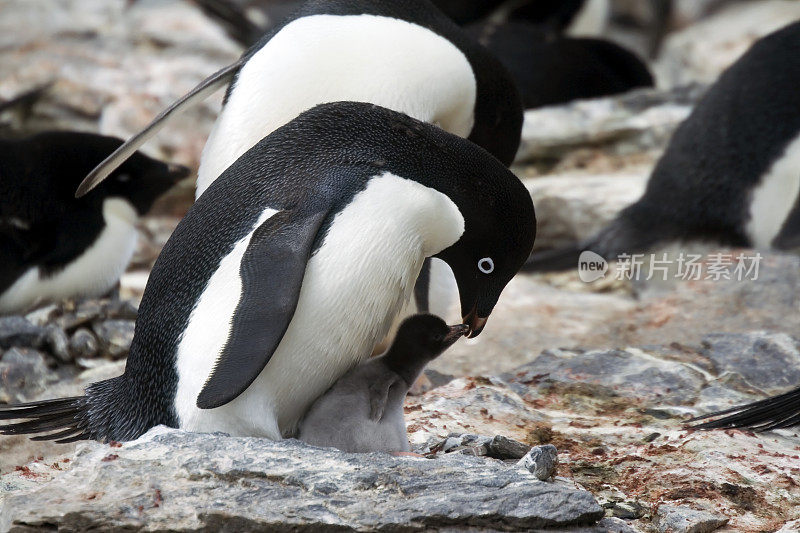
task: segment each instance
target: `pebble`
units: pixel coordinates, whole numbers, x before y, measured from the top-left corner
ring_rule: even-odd
[[[555,474],[558,463],[557,450],[555,446],[549,444],[533,447],[517,464],[524,467],[542,481],[548,480]]]

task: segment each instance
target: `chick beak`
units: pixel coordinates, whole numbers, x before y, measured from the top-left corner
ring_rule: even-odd
[[[444,344],[449,347],[453,344],[460,338],[468,333],[470,329],[469,325],[463,324],[457,324],[459,325],[448,326],[449,332],[445,335],[444,340]]]
[[[466,316],[463,317],[463,323],[470,327],[470,331],[466,338],[475,338],[482,332],[487,322],[488,318],[480,317],[477,314],[477,305],[475,305]]]

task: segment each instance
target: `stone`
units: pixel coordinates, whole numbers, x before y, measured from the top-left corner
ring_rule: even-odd
[[[708,533],[716,530],[726,525],[730,519],[726,517],[718,514],[705,511],[700,511],[684,506],[660,505],[657,514],[657,525],[659,533]]]
[[[549,175],[523,180],[531,196],[536,209],[537,223],[536,249],[560,247],[587,239],[611,222],[620,211],[640,198],[647,183],[649,168],[640,168],[634,169],[629,168],[613,174],[560,173],[556,175]]]
[[[313,448],[293,440],[276,442],[260,439],[189,433],[157,427],[138,440],[115,448],[99,443],[84,444],[64,472],[35,473],[36,487],[21,488],[12,481],[25,475],[17,470],[1,478],[9,490],[0,501],[0,531],[44,526],[68,530],[138,529],[145,523],[150,530],[213,531],[222,527],[251,530],[277,528],[288,530],[334,528],[365,530],[413,530],[489,528],[496,524],[506,531],[590,525],[603,518],[603,510],[588,492],[556,484],[536,483],[527,472],[485,459],[455,454],[432,459],[397,457],[387,454],[347,454],[331,449]]]
[[[97,339],[92,332],[85,328],[78,328],[73,334],[69,341],[69,349],[74,358],[93,358],[99,353],[99,345]]]
[[[70,363],[73,359],[69,349],[69,339],[65,332],[59,328],[53,325],[51,325],[46,327],[45,339],[44,340],[48,350],[60,363]]]
[[[135,326],[135,322],[131,320],[107,320],[93,324],[93,329],[100,343],[103,350],[113,359],[119,359],[128,355],[134,334]]]
[[[48,368],[44,354],[38,351],[28,348],[13,348],[5,351],[0,359],[0,403],[17,403],[26,401],[31,397],[44,391],[49,384],[57,380],[57,376]]]
[[[705,88],[696,84],[667,91],[656,89],[643,89],[620,95],[597,99],[576,101],[567,104],[526,111],[522,133],[521,143],[515,162],[519,164],[539,160],[551,160],[564,158],[572,152],[589,147],[602,147],[606,153],[631,153],[663,150],[675,129],[689,114],[694,104],[704,92]]]
[[[555,475],[558,464],[558,453],[556,447],[548,444],[548,445],[533,446],[530,450],[517,464],[523,467],[536,476],[536,478],[542,481],[546,481]]]
[[[702,354],[713,364],[712,371],[715,375],[727,375],[735,373],[742,377],[744,382],[733,385],[746,386],[745,392],[755,386],[768,395],[781,393],[800,384],[800,341],[784,333],[773,333],[762,331],[745,334],[734,334],[722,333],[709,335],[704,340]]]
[[[43,343],[46,333],[45,329],[32,323],[25,318],[20,316],[8,316],[6,317],[0,317],[0,349],[8,349],[13,347],[30,348],[39,348]]]
[[[664,44],[663,49],[655,68],[660,85],[668,87],[677,86],[692,82],[709,83],[715,81],[721,72],[737,60],[758,39],[800,18],[800,4],[792,0],[768,0],[756,2],[730,2],[729,6],[712,16],[668,37]],[[685,0],[694,4],[697,0]]]
[[[495,435],[487,444],[487,456],[498,459],[519,459],[525,456],[531,448],[530,446],[513,439],[500,435]]]

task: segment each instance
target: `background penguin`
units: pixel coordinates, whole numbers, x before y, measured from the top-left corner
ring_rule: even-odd
[[[487,23],[467,27],[470,34],[497,56],[514,78],[520,90],[525,108],[529,109],[568,102],[579,99],[593,98],[626,92],[635,88],[652,87],[655,82],[647,67],[636,55],[609,41],[598,39],[564,37],[551,35],[546,29],[523,22],[508,22],[499,24]]]
[[[570,247],[534,254],[525,270],[543,271],[575,268],[581,250],[591,250],[610,260],[622,253],[640,252],[675,241],[705,241],[725,246],[788,249],[800,248],[800,90],[800,23],[794,23],[761,39],[719,78],[674,135],[665,153],[655,167],[642,198],[622,211],[611,224],[587,241]]]
[[[116,166],[157,131],[169,115],[207,97],[229,83],[223,107],[204,149],[198,174],[197,197],[238,157],[272,131],[317,104],[342,100],[371,102],[400,112],[468,138],[509,166],[518,150],[523,117],[521,100],[513,79],[497,60],[427,0],[310,0],[272,29],[237,62],[211,76],[160,115],[88,176],[77,192],[80,197],[98,183]]]
[[[465,325],[447,326],[442,319],[431,315],[414,315],[401,324],[394,342],[387,353],[359,365],[339,379],[326,393],[315,401],[299,426],[298,439],[314,446],[333,447],[352,453],[377,452],[410,452],[403,409],[404,401],[409,389],[427,364],[442,353],[468,331],[469,327]]]
[[[56,432],[43,438],[74,440],[83,438],[133,440],[157,423],[202,432],[216,431],[277,439],[293,433],[309,406],[343,374],[370,354],[377,340],[383,337],[411,291],[425,256],[437,255],[452,268],[458,284],[463,318],[473,337],[479,334],[503,289],[528,257],[535,235],[535,218],[529,194],[519,180],[495,158],[468,141],[401,114],[369,104],[347,102],[317,106],[267,137],[230,167],[191,208],[165,246],[152,271],[142,300],[124,375],[88,387],[85,396],[0,408],[0,419],[34,419],[0,429],[5,434]]]
[[[22,312],[41,301],[49,301],[73,297],[100,296],[114,287],[132,257],[137,236],[135,221],[150,209],[154,201],[179,180],[189,175],[187,169],[158,161],[137,153],[95,191],[77,201],[73,190],[89,170],[121,144],[122,140],[88,133],[60,131],[43,133],[17,140],[0,140],[0,276],[0,313]]]

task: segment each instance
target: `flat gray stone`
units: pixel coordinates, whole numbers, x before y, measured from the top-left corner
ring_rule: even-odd
[[[727,517],[717,514],[704,511],[695,510],[691,508],[683,506],[661,505],[658,510],[656,519],[659,533],[708,533],[716,530],[726,525],[729,520]]]
[[[9,316],[7,317],[0,317],[0,349],[8,349],[13,347],[34,348],[40,347],[45,337],[46,333],[45,329],[34,324],[25,318],[20,316]]]
[[[412,531],[480,527],[514,530],[591,525],[603,517],[603,511],[590,493],[555,484],[537,482],[529,473],[496,461],[456,454],[434,459],[396,457],[386,454],[347,454],[331,449],[316,449],[292,440],[277,442],[260,439],[189,433],[158,427],[136,441],[115,448],[92,442],[81,447],[70,469],[32,490],[14,490],[11,482],[4,485],[12,490],[0,499],[0,531],[25,531],[43,526],[72,531],[105,530],[138,530],[202,531],[224,529],[232,531],[329,529]]]

